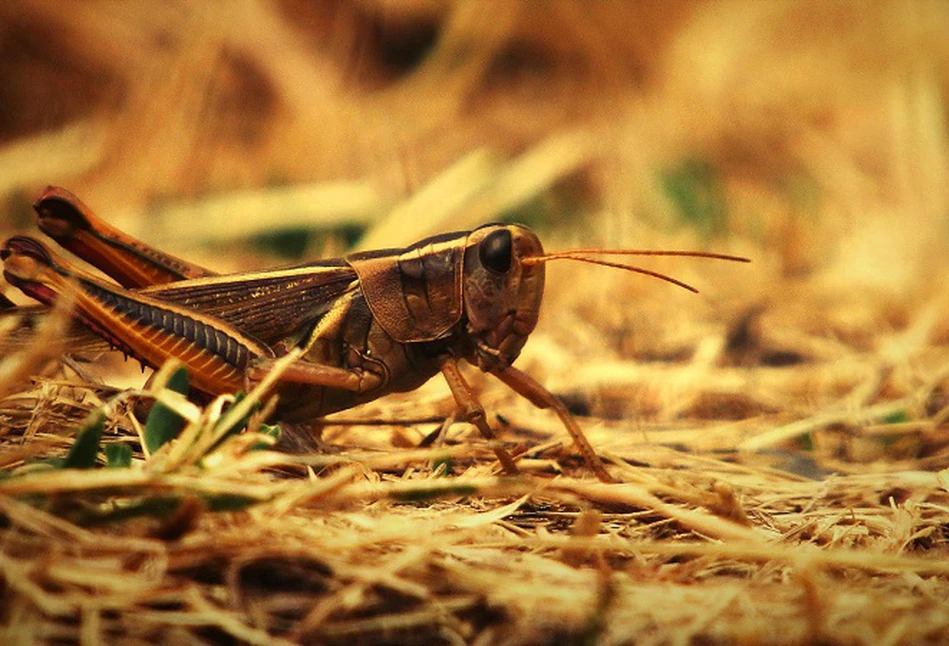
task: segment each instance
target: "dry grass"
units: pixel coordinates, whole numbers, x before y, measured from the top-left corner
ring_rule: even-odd
[[[147,456],[130,406],[142,391],[115,361],[49,363],[64,320],[51,316],[32,341],[0,356],[0,642],[342,643],[944,643],[949,637],[949,293],[943,285],[947,268],[949,13],[943,3],[544,3],[363,2],[306,4],[289,1],[214,5],[12,2],[0,9],[5,47],[0,82],[10,96],[0,109],[0,188],[9,206],[8,229],[31,230],[24,203],[46,182],[67,185],[100,213],[135,234],[219,269],[276,261],[247,254],[247,237],[313,226],[331,234],[313,238],[304,256],[342,251],[343,225],[365,229],[362,246],[389,246],[501,216],[532,219],[553,249],[573,246],[706,247],[753,256],[752,267],[666,260],[654,266],[700,286],[699,298],[601,268],[550,266],[544,317],[517,364],[565,399],[621,484],[598,484],[574,455],[558,422],[475,371],[468,372],[506,445],[522,454],[523,476],[499,478],[490,448],[465,424],[453,425],[441,448],[416,448],[452,414],[451,396],[440,383],[336,415],[322,434],[339,451],[304,456],[252,449],[261,436],[241,434],[208,451],[218,409],[197,410],[155,386],[150,390],[194,420],[183,439]],[[105,442],[136,448],[129,469],[54,470],[35,459],[65,455],[85,417],[105,411]]]

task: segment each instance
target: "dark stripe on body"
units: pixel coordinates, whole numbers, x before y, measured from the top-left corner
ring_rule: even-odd
[[[141,303],[103,288],[93,283],[83,281],[84,289],[105,306],[142,324],[185,339],[202,350],[217,356],[230,365],[240,368],[246,367],[249,360],[249,351],[244,345],[217,328],[177,312],[163,309],[158,306]]]

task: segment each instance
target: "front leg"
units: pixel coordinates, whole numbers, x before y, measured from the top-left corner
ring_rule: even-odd
[[[484,438],[491,441],[496,440],[496,436],[487,422],[485,410],[478,400],[474,392],[461,373],[454,357],[446,355],[439,358],[439,367],[456,401],[459,410],[466,420],[477,428]],[[510,454],[502,448],[495,446],[493,450],[506,473],[517,476],[519,470]]]
[[[615,479],[608,473],[599,456],[563,403],[527,374],[509,365],[502,370],[492,373],[518,394],[524,397],[534,405],[542,409],[552,409],[557,415],[571,436],[576,447],[587,465],[600,481],[607,483],[616,483]]]

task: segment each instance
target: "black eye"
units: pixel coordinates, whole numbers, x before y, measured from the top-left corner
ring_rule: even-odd
[[[491,233],[481,242],[479,250],[479,257],[482,265],[493,272],[502,274],[507,272],[510,268],[512,260],[512,237],[510,231],[506,229],[501,229]]]

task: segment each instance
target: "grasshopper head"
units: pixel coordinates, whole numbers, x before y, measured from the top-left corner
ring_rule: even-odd
[[[504,369],[516,359],[537,322],[544,287],[545,273],[543,263],[523,264],[523,259],[543,255],[541,242],[534,233],[522,225],[495,225],[483,226],[470,233],[467,239],[464,261],[463,293],[468,333],[474,344],[472,360],[484,371]]]

